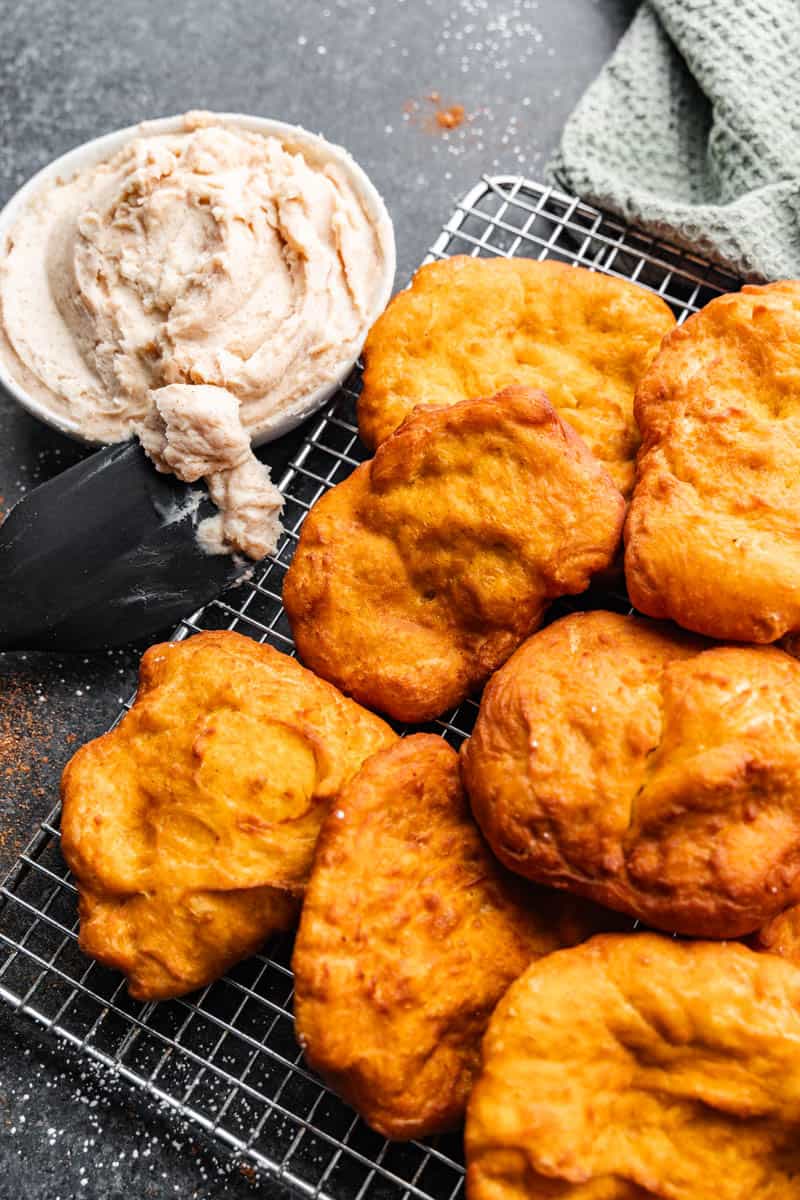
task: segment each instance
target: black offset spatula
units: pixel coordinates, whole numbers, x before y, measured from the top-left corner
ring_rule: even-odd
[[[242,577],[252,564],[230,555],[206,555],[196,541],[196,523],[217,511],[202,484],[185,484],[170,476],[157,473],[136,441],[104,448],[31,492],[12,508],[0,528],[0,649],[89,650],[116,646],[165,629]]]

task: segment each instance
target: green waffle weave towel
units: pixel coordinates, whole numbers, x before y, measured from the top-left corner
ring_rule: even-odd
[[[640,227],[710,258],[749,280],[800,276],[800,0],[650,0],[642,5],[612,58],[582,98],[565,127],[560,149],[549,168],[559,185]]]

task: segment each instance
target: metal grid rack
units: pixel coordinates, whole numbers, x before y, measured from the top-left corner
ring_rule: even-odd
[[[198,994],[171,1002],[139,1004],[128,998],[121,976],[83,957],[77,947],[76,890],[60,857],[57,807],[44,821],[0,887],[0,998],[191,1120],[302,1195],[345,1200],[453,1200],[464,1188],[460,1135],[404,1144],[389,1143],[372,1132],[306,1068],[293,1035],[291,939],[283,938]],[[577,199],[517,176],[484,177],[457,207],[431,249],[429,259],[458,254],[559,259],[631,280],[662,295],[681,321],[721,291],[736,289],[739,283],[706,262],[630,229]],[[346,477],[366,455],[358,442],[353,409],[359,382],[357,371],[312,428],[280,484],[286,498],[285,535],[277,553],[248,584],[230,591],[180,623],[176,639],[204,629],[232,628],[292,653],[293,647],[281,600],[282,581],[305,513],[323,492]],[[431,726],[457,746],[471,729],[477,706],[469,700]]]

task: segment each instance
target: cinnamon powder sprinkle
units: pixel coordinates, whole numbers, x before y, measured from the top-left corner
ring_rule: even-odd
[[[27,780],[25,789],[31,797],[40,799],[47,796],[49,789],[43,785],[52,773],[53,734],[42,695],[31,680],[9,674],[0,679],[0,849],[21,847],[32,832],[30,807],[19,803],[17,795],[20,776]]]
[[[46,725],[39,695],[30,681],[23,679],[16,679],[12,676],[3,678],[0,682],[0,775],[10,777],[20,773],[30,773],[34,761],[47,763],[49,756],[41,752],[48,748],[52,736]]]
[[[452,129],[456,128],[462,124],[465,118],[465,113],[464,106],[460,104],[454,104],[447,108],[437,110],[436,115],[436,121],[441,128],[448,129]]]
[[[453,130],[472,119],[467,113],[462,103],[445,103],[439,90],[433,90],[426,94],[423,100],[409,99],[403,105],[404,119],[430,133]],[[435,111],[430,111],[430,107],[425,106],[435,106]]]

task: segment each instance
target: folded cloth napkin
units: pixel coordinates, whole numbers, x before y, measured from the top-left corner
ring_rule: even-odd
[[[559,151],[548,169],[559,185],[647,230],[706,256],[748,279],[800,278],[800,0],[649,0],[642,5],[616,51],[568,120]]]

